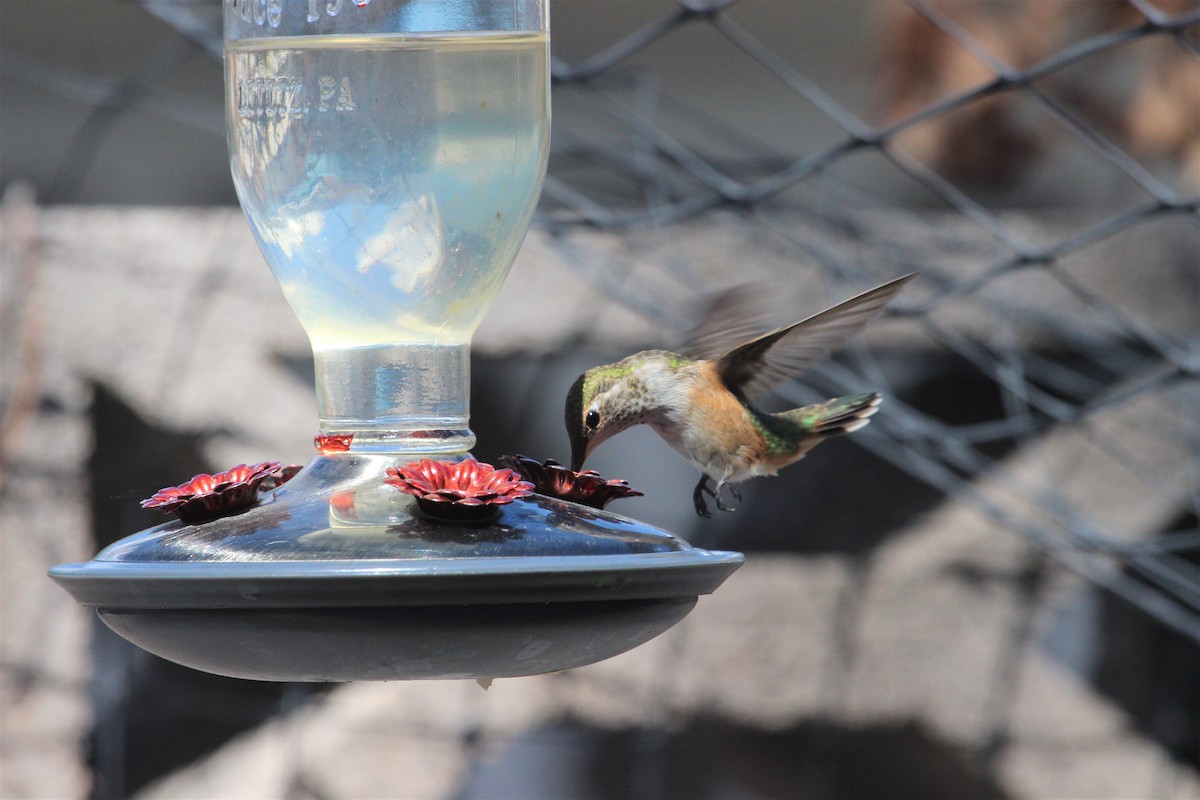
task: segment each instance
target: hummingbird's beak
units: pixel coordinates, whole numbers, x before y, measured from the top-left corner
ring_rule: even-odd
[[[577,472],[581,470],[588,454],[588,440],[582,436],[574,436],[571,440],[571,448],[572,452],[571,463],[571,470]]]

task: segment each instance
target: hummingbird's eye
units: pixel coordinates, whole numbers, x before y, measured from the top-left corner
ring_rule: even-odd
[[[600,416],[597,410],[593,409],[587,412],[585,419],[585,425],[588,430],[593,430],[598,427],[600,420]]]

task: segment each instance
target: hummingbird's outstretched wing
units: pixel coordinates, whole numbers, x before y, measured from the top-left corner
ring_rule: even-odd
[[[742,397],[749,398],[787,379],[796,377],[811,365],[840,347],[846,340],[864,327],[917,273],[911,273],[868,291],[797,323],[774,330],[737,346],[720,356],[716,362],[719,375],[730,390]]]
[[[676,348],[678,352],[694,360],[716,360],[734,348],[771,330],[773,326],[767,312],[772,299],[772,293],[769,287],[760,283],[738,284],[722,291],[712,299],[697,324],[684,335],[682,343]]]

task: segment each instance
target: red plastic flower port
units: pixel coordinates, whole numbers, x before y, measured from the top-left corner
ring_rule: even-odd
[[[314,439],[314,445],[320,454],[325,455],[349,451],[353,438],[353,434],[318,434]]]
[[[141,502],[142,508],[158,508],[168,513],[173,512],[182,520],[189,523],[203,522],[249,508],[257,502],[260,484],[283,466],[278,462],[263,462],[255,465],[238,465],[226,471],[211,475],[203,473],[178,486],[161,489],[151,497]]]
[[[495,514],[498,507],[530,494],[533,486],[508,469],[497,469],[491,465],[470,459],[457,463],[425,459],[387,470],[385,483],[416,497],[418,505],[429,517],[461,521],[486,519]]]
[[[278,488],[289,481],[294,477],[303,469],[303,465],[289,465],[287,466],[282,466],[270,474],[260,486],[260,491],[270,491]]]
[[[628,497],[643,496],[643,492],[633,488],[624,480],[606,480],[593,470],[575,472],[553,460],[548,459],[542,462],[522,455],[501,456],[500,461],[532,484],[537,493],[601,509],[613,500]]]

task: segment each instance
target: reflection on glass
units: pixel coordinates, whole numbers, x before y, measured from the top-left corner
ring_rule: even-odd
[[[357,432],[370,427],[419,429],[466,431],[467,344],[514,261],[532,215],[545,171],[548,130],[548,44],[545,32],[470,30],[445,33],[388,33],[270,36],[226,42],[227,113],[232,169],[239,197],[264,255],[310,337],[315,351],[323,431]]]

